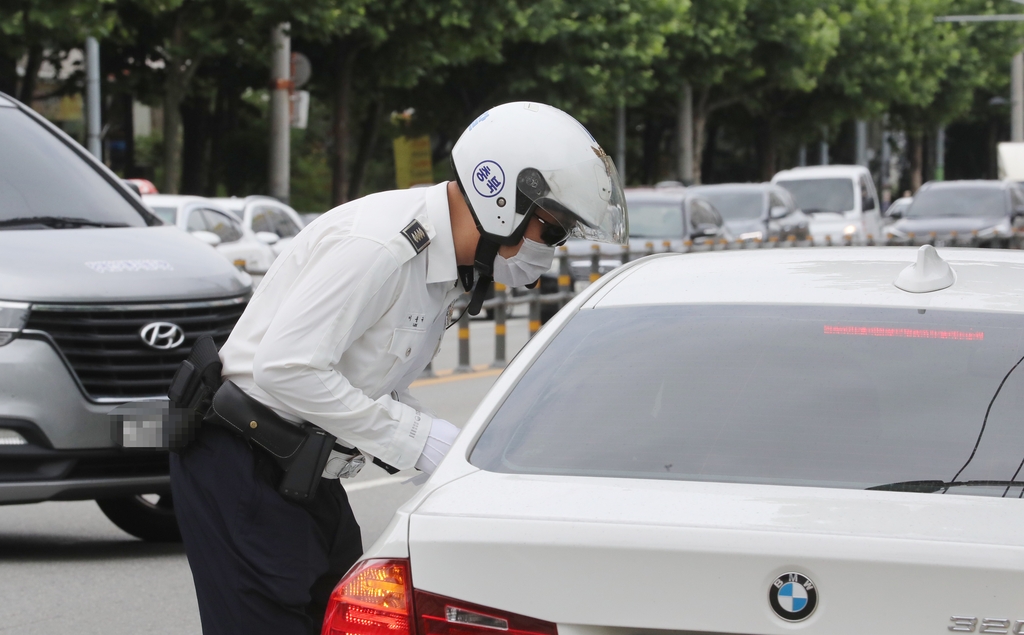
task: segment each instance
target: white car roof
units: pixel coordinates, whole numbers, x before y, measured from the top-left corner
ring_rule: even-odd
[[[911,293],[899,289],[892,283],[902,270],[915,262],[918,249],[910,247],[816,247],[812,248],[787,248],[663,255],[650,257],[620,270],[584,304],[582,308],[603,308],[627,306],[679,304],[746,304],[831,305],[950,309],[1018,313],[1024,312],[1024,250],[939,248],[937,252],[952,266],[956,279],[951,287],[927,293]]]
[[[839,177],[858,178],[862,175],[870,173],[865,167],[857,165],[831,165],[827,166],[814,166],[798,167],[778,172],[772,179],[772,184],[782,180],[806,179],[819,178],[835,178]]]

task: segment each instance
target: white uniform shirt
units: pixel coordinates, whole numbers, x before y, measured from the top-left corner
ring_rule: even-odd
[[[288,420],[312,422],[346,443],[399,469],[413,467],[422,452],[432,421],[407,394],[407,388],[434,356],[444,333],[449,306],[461,294],[445,184],[432,187],[377,193],[330,210],[301,231],[273,264],[220,352],[224,377]],[[430,244],[418,254],[413,241],[401,232],[416,220],[429,235]]]

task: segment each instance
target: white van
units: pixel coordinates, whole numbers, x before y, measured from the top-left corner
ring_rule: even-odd
[[[772,183],[782,186],[792,194],[798,207],[810,217],[810,232],[815,242],[824,242],[829,237],[833,243],[839,243],[850,237],[854,243],[864,243],[869,236],[877,240],[880,236],[880,209],[874,183],[866,167],[854,165],[800,167],[781,171],[772,178]]]

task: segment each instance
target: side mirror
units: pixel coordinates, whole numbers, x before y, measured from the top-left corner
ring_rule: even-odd
[[[215,233],[203,230],[198,230],[189,233],[202,242],[214,247],[215,247],[221,243],[220,237]]]
[[[903,218],[903,207],[896,207],[886,211],[884,215],[885,217],[893,220],[897,220]]]
[[[697,238],[717,236],[721,233],[722,228],[716,225],[710,224],[700,224],[691,231],[691,238]]]
[[[775,206],[770,208],[769,213],[769,217],[772,219],[780,219],[785,217],[789,215],[789,210],[784,206]]]
[[[1019,211],[1014,214],[1011,222],[1013,227],[1016,229],[1024,228],[1024,211]]]
[[[280,239],[278,235],[272,232],[261,231],[255,233],[255,238],[259,241],[267,245],[272,245],[278,242]]]

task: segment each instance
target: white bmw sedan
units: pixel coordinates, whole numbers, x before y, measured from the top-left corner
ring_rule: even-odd
[[[572,301],[514,359],[475,412],[443,463],[419,493],[400,509],[383,535],[335,588],[325,619],[324,635],[632,635],[640,633],[825,634],[1024,633],[1024,367],[1024,252],[865,247],[761,250],[647,257],[613,271]]]

